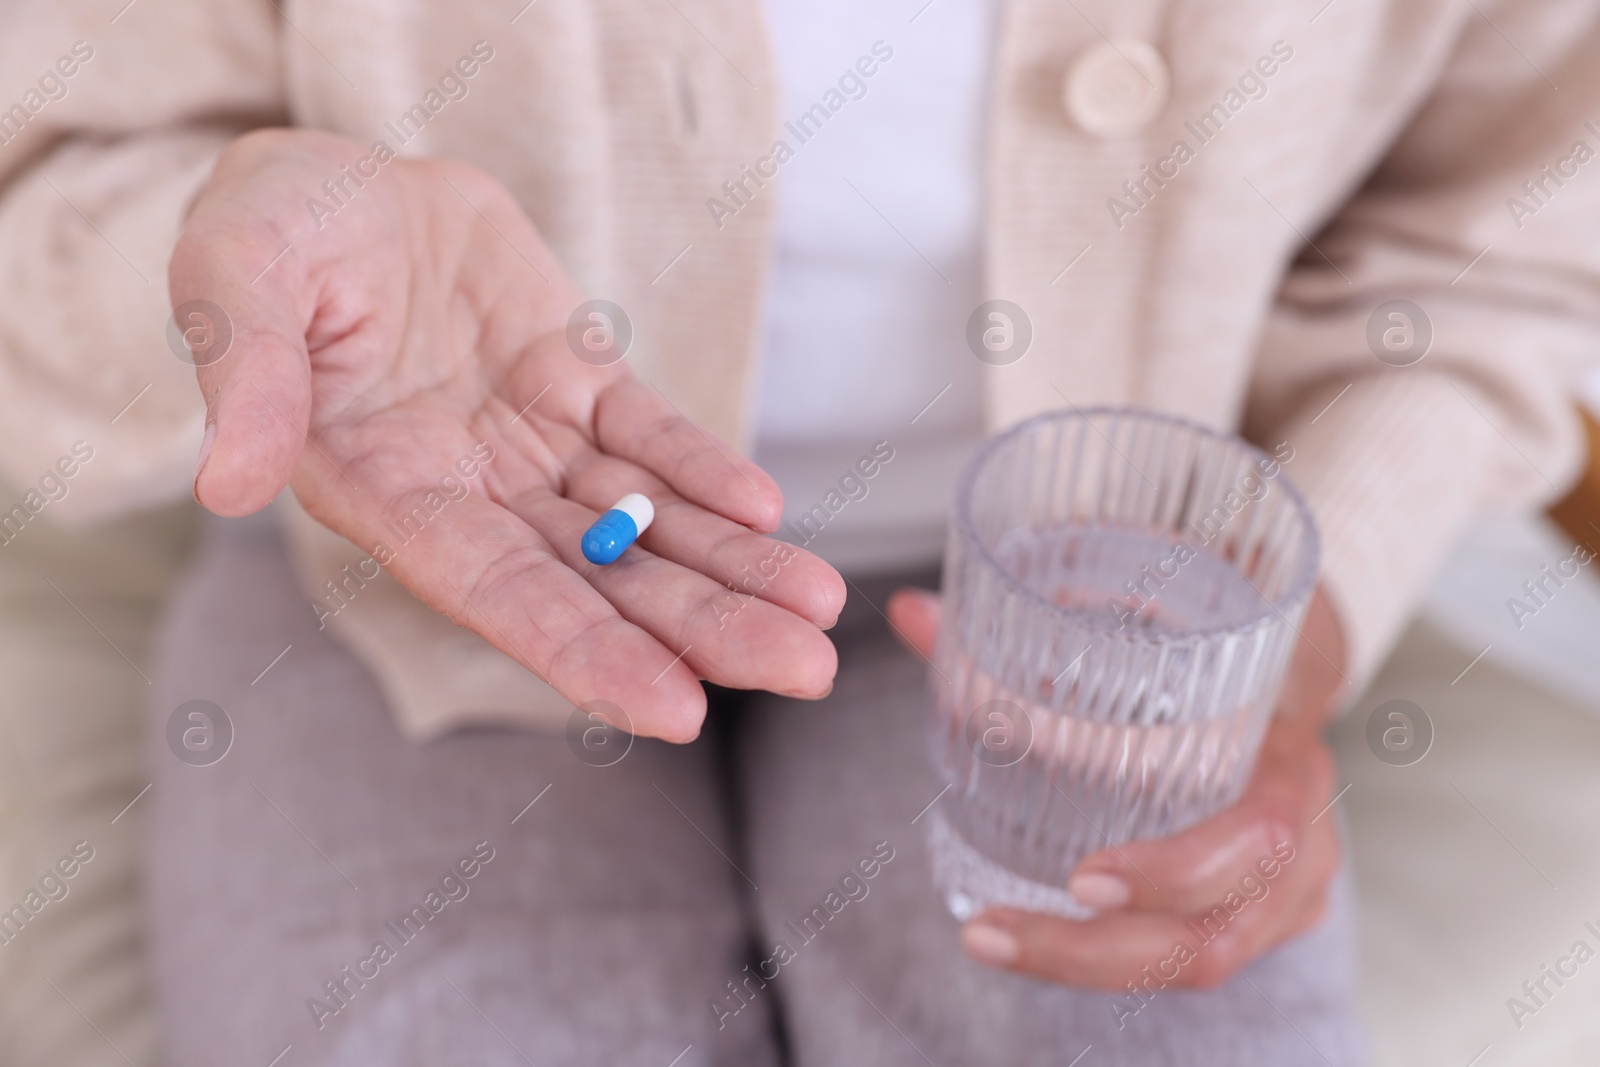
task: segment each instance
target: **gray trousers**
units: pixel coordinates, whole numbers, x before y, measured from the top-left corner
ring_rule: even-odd
[[[1256,963],[1245,977],[1207,994],[1162,989],[1138,1015],[1118,1020],[1110,994],[1065,988],[990,970],[968,960],[932,886],[918,816],[942,788],[924,756],[925,666],[895,644],[876,608],[883,590],[856,591],[836,631],[842,662],[833,695],[819,704],[716,690],[707,733],[687,747],[640,740],[610,767],[580,761],[564,737],[479,729],[420,746],[399,738],[370,675],[316,624],[296,589],[274,525],[262,518],[211,522],[198,565],[180,594],[163,636],[153,717],[155,839],[149,881],[163,1022],[174,1067],[235,1063],[301,1065],[770,1065],[1211,1065],[1277,1067],[1360,1063],[1348,881],[1323,926]],[[228,754],[207,766],[178,759],[167,739],[172,710],[192,699],[215,702],[234,729]]]

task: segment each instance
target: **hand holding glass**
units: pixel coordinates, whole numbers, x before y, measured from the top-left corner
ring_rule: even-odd
[[[953,915],[964,921],[990,905],[1083,918],[1093,913],[1065,890],[1066,879],[1080,858],[1107,845],[1179,832],[1236,801],[1249,777],[1318,571],[1318,541],[1310,511],[1275,459],[1242,441],[1172,417],[1131,410],[1098,409],[1041,415],[986,443],[963,474],[944,563],[944,608],[930,679],[934,694],[933,759],[949,791],[926,816],[937,882]]]

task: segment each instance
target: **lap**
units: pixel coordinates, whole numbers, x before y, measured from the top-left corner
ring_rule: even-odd
[[[781,996],[800,1067],[846,1062],[898,1065],[1004,1063],[1017,1067],[1062,1067],[1092,1044],[1084,1065],[1229,1066],[1349,1065],[1360,1061],[1362,1040],[1354,1009],[1353,927],[1348,879],[1339,882],[1329,918],[1317,929],[1261,959],[1236,979],[1209,993],[1161,989],[1136,1016],[1113,1008],[1124,1000],[1106,993],[1059,987],[980,966],[958,947],[958,926],[934,892],[920,815],[944,788],[925,755],[926,667],[871,622],[843,636],[840,673],[830,698],[814,706],[774,696],[756,699],[747,715],[740,749],[752,876],[762,889],[752,897],[761,922],[760,946],[782,939],[793,955],[762,994]],[[880,841],[894,856],[820,932],[800,923]]]
[[[245,1057],[267,1062],[291,1044],[297,1063],[668,1063],[692,1046],[679,1065],[770,1062],[768,1027],[718,1036],[697,992],[735,977],[745,964],[746,932],[723,818],[708,744],[679,747],[639,740],[614,767],[582,763],[562,738],[482,729],[419,745],[398,737],[371,676],[324,633],[296,592],[275,528],[259,519],[213,523],[207,545],[169,620],[156,685],[155,847],[150,879],[159,973],[171,1061],[181,1066]],[[227,755],[207,767],[183,763],[164,747],[169,711],[191,699],[210,700],[225,710],[235,734]]]
[[[1062,1067],[1092,1044],[1086,1065],[1354,1064],[1360,1040],[1351,1003],[1351,916],[1342,884],[1329,920],[1212,993],[1163,990],[1136,1016],[1119,1018],[1112,995],[1049,985],[975,965],[959,949],[956,926],[933,891],[919,816],[942,790],[923,753],[924,667],[875,626],[841,625],[841,672],[832,696],[816,705],[763,696],[750,701],[737,729],[739,825],[730,827],[712,744],[673,747],[640,740],[614,767],[584,765],[559,737],[481,730],[418,746],[398,737],[371,677],[316,625],[297,595],[274,528],[260,521],[217,524],[163,637],[154,734],[164,736],[169,709],[197,697],[224,707],[235,729],[231,751],[211,766],[188,766],[157,742],[156,845],[151,877],[158,967],[171,1060],[180,1067],[251,1053],[266,1063],[291,1044],[299,1063],[596,1063],[758,1064],[776,1062],[774,1019],[781,1013],[797,1064],[991,1063]],[[877,877],[840,884],[868,856],[877,861]],[[835,916],[826,904],[830,891],[852,899]]]

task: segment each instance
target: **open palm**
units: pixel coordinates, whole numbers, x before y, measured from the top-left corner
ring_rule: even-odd
[[[682,741],[697,735],[706,704],[698,679],[807,697],[826,693],[838,663],[824,633],[843,605],[843,581],[820,559],[757,534],[775,529],[783,509],[777,487],[763,471],[709,437],[621,362],[598,367],[576,356],[565,338],[568,319],[583,298],[507,191],[475,169],[445,162],[392,160],[350,195],[336,214],[314,218],[306,204],[366,153],[351,141],[310,131],[262,131],[233,143],[194,204],[170,266],[173,305],[205,300],[222,309],[234,332],[226,356],[197,370],[208,408],[208,433],[194,492],[201,503],[221,515],[242,515],[266,506],[288,483],[311,515],[365,549],[388,544],[387,569],[424,602],[487,639],[577,703],[602,698],[624,709],[638,733]],[[618,564],[598,568],[581,558],[579,538],[599,514],[627,492],[645,492],[658,508],[656,522]],[[433,519],[400,548],[392,530],[417,508]],[[779,572],[754,598],[729,596],[764,567]],[[478,476],[464,479],[457,463],[487,457]],[[440,481],[472,490],[441,505]]]

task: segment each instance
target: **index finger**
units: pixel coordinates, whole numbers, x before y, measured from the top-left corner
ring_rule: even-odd
[[[775,481],[755,464],[691,421],[657,389],[629,376],[611,385],[601,395],[593,418],[598,445],[605,451],[635,463],[659,477],[682,496],[706,508],[759,531],[770,533],[777,529],[782,517],[782,495]]]

